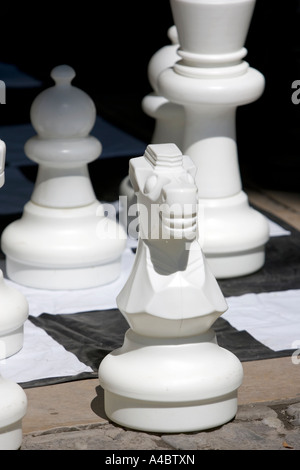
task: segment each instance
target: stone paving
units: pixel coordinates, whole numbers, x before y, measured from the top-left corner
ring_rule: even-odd
[[[134,451],[144,450],[168,452],[181,451],[218,450],[300,450],[300,401],[291,400],[287,401],[249,404],[239,406],[236,418],[220,427],[207,431],[177,434],[159,434],[134,431],[123,428],[107,421],[87,425],[57,428],[42,432],[36,432],[24,435],[21,450],[81,450]]]

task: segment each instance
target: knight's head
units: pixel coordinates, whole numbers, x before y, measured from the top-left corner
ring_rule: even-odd
[[[175,144],[154,144],[148,146],[143,157],[135,158],[130,161],[130,179],[137,195],[139,214],[140,236],[144,238],[171,238],[192,240],[196,236],[197,212],[197,189],[194,179],[196,169],[190,158],[182,154]]]

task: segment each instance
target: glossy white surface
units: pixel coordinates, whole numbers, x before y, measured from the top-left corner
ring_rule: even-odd
[[[23,347],[24,329],[24,323],[28,316],[28,304],[26,299],[20,292],[6,284],[3,275],[2,271],[0,271],[0,360],[4,360],[9,357],[15,354]],[[7,379],[5,379],[0,375],[0,450],[16,450],[20,448],[22,441],[22,420],[26,413],[27,409],[27,396],[21,387],[17,384]],[[0,188],[4,183],[6,147],[4,142],[0,140]]]
[[[218,346],[212,326],[216,319],[227,310],[227,304],[202,252],[198,239],[197,195],[197,189],[194,178],[196,168],[189,156],[182,155],[176,144],[154,144],[148,146],[143,157],[134,158],[130,162],[130,178],[137,197],[139,209],[139,238],[135,261],[130,276],[117,298],[118,307],[130,325],[121,348],[107,355],[102,361],[99,368],[99,381],[105,392],[105,409],[108,417],[119,424],[141,430],[157,432],[183,432],[205,429],[220,425],[234,417],[237,407],[237,391],[243,376],[241,364],[235,356]]]

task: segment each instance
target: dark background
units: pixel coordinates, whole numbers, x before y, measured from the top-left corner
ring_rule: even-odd
[[[141,99],[151,91],[147,75],[147,67],[150,59],[157,50],[169,43],[166,30],[174,24],[168,0],[147,1],[111,1],[75,3],[59,2],[22,3],[1,5],[1,34],[0,61],[16,64],[20,69],[42,81],[42,88],[54,84],[50,78],[50,71],[55,65],[70,64],[78,73],[72,83],[88,93],[95,102],[98,114],[136,137],[150,143],[154,122],[141,110]],[[238,108],[237,121],[237,135],[239,150],[240,168],[245,186],[294,191],[299,191],[300,167],[300,105],[292,104],[292,82],[300,78],[300,8],[297,0],[280,1],[258,0],[245,46],[248,50],[247,60],[251,66],[262,72],[266,80],[265,92],[257,102]],[[29,122],[29,113],[32,100],[42,90],[34,89],[7,89],[6,105],[1,107],[0,124],[9,124]],[[120,181],[126,173],[128,164],[125,159],[122,163],[114,163],[105,179],[107,184],[110,177],[118,171]]]

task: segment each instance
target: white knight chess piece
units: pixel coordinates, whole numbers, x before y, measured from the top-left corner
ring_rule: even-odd
[[[118,307],[131,326],[126,333],[123,346],[105,357],[99,368],[99,380],[105,392],[105,410],[110,419],[127,427],[154,432],[183,432],[205,429],[220,425],[234,417],[237,407],[237,390],[241,383],[243,374],[240,362],[233,354],[218,346],[212,326],[218,317],[227,310],[227,304],[202,252],[198,241],[197,206],[197,190],[194,179],[196,169],[191,159],[181,153],[176,144],[157,144],[148,146],[143,157],[133,158],[130,162],[130,178],[137,197],[140,227],[138,245],[134,266],[127,282],[117,298]]]

